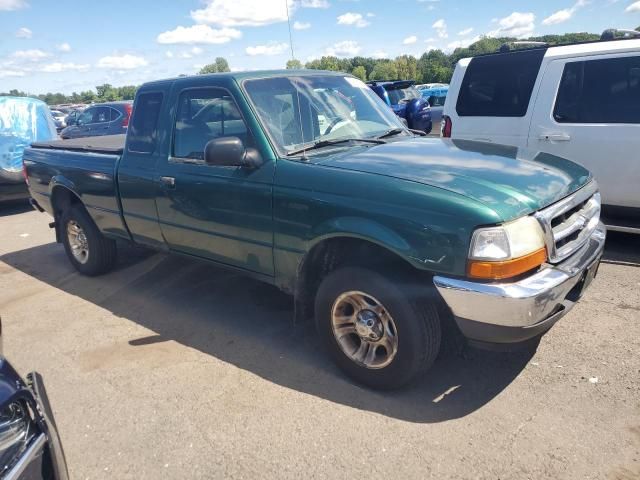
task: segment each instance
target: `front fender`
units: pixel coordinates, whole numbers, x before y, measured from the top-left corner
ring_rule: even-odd
[[[355,238],[371,242],[392,251],[397,254],[409,260],[411,253],[411,245],[400,235],[391,229],[372,220],[359,217],[338,217],[324,222],[318,225],[313,229],[312,234],[313,239],[309,244],[307,252],[318,244],[329,239],[342,237]]]

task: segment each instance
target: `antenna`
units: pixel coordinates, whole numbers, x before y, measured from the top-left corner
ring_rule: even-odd
[[[294,52],[292,37],[292,33],[291,26],[289,11],[288,4],[289,0],[284,0],[285,4],[286,11],[287,17],[288,27],[290,43],[291,55],[291,59],[293,60],[295,59]]]

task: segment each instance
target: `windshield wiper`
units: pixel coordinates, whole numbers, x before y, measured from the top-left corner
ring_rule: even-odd
[[[323,148],[329,146],[338,145],[343,143],[356,142],[370,143],[377,144],[383,144],[387,142],[379,138],[347,138],[345,139],[325,140],[321,140],[314,143],[310,144],[305,147],[297,149],[287,153],[287,156],[293,156],[307,151],[312,150]]]
[[[381,139],[386,138],[397,135],[406,131],[405,129],[401,128],[393,128],[380,135],[374,138],[379,139]]]

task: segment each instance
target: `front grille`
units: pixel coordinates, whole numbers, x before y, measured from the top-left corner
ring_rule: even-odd
[[[600,195],[597,190],[597,184],[593,182],[566,198],[535,214],[544,231],[549,259],[550,263],[558,263],[568,257],[585,244],[599,223],[601,204]]]

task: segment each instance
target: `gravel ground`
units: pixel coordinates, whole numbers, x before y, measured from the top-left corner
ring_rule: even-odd
[[[292,301],[273,288],[203,264],[127,247],[121,252],[118,270],[100,278],[84,278],[75,273],[47,225],[49,217],[19,206],[0,207],[0,298],[5,354],[22,374],[35,369],[44,375],[73,479],[210,478],[347,478],[494,479],[640,479],[640,250],[637,236],[611,235],[600,273],[582,302],[544,337],[535,353],[505,354],[471,351],[467,357],[443,356],[420,384],[402,392],[376,393],[352,384],[330,364],[317,342],[311,325],[292,325]]]

